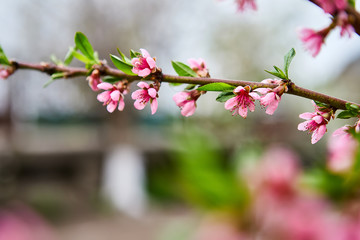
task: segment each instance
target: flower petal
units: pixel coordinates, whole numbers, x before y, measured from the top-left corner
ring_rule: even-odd
[[[225,106],[224,104],[225,109],[230,110],[234,108],[238,103],[238,99],[236,95],[235,97],[231,98],[225,102]]]
[[[119,111],[123,111],[124,107],[125,107],[125,103],[123,98],[120,98],[118,108]]]
[[[140,49],[142,56],[145,58],[151,57],[147,50],[143,49]]]
[[[115,108],[116,110],[117,104],[119,102],[115,101],[110,101],[110,102],[107,106],[107,111],[111,113],[114,112]]]
[[[108,90],[112,89],[114,86],[112,84],[105,82],[103,82],[97,85],[97,86],[99,89]]]
[[[195,101],[190,101],[186,103],[183,107],[181,111],[181,114],[186,117],[193,115],[196,109],[196,106]]]
[[[146,82],[140,81],[137,85],[138,87],[144,89],[148,89],[149,87],[149,86]]]
[[[151,114],[155,114],[155,112],[156,112],[158,107],[158,103],[156,98],[154,98],[151,102],[150,107],[151,105]]]
[[[299,119],[300,118],[308,120],[312,119],[315,115],[316,117],[316,114],[308,112],[304,113],[303,113],[299,115]]]
[[[150,68],[153,69],[156,67],[156,63],[154,59],[150,57],[147,57],[146,60]]]
[[[97,95],[97,100],[101,102],[107,102],[110,98],[110,91],[105,91]]]
[[[152,98],[156,98],[157,92],[154,88],[149,88],[147,91],[150,97]]]
[[[116,101],[120,101],[119,100],[121,94],[119,90],[114,90],[116,91],[112,91],[110,95],[112,100]]]
[[[138,99],[138,101],[137,99],[134,103],[134,107],[139,110],[141,110],[145,108],[146,104],[144,101]]]
[[[138,75],[138,76],[143,77],[144,77],[148,76],[151,72],[152,71],[148,68],[144,68],[146,69],[139,70]]]
[[[326,130],[326,125],[324,124],[322,125],[320,125],[319,128],[318,128],[313,132],[311,140],[311,143],[314,144],[320,140],[323,136],[325,133],[327,129]]]

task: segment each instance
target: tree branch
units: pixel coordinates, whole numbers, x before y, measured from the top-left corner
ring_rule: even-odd
[[[274,88],[279,85],[239,80],[231,80],[210,78],[190,77],[177,76],[164,74],[161,74],[159,80],[162,82],[177,83],[190,84],[203,85],[211,83],[226,83],[235,86],[249,86],[253,89],[260,88]],[[38,71],[46,73],[50,75],[54,73],[60,72],[64,73],[64,78],[70,78],[78,76],[86,76],[90,74],[90,71],[85,68],[64,66],[60,66],[49,63],[44,63],[36,64],[12,61],[11,64],[16,69],[26,69]],[[286,93],[317,101],[327,104],[337,109],[346,109],[346,103],[350,103],[348,101],[340,99],[317,92],[296,86],[292,81],[288,85],[288,90]],[[112,68],[106,65],[96,65],[92,68],[98,69],[101,75],[117,77],[121,79],[125,79],[130,82],[138,80],[142,80],[142,78],[137,76],[131,76],[124,73],[117,69]]]

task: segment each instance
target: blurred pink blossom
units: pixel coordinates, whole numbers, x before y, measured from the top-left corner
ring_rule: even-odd
[[[238,10],[241,11],[245,11],[243,10],[248,9],[257,10],[257,6],[255,0],[236,0],[236,2],[238,6]]]
[[[344,10],[347,6],[348,3],[347,0],[315,0],[315,1],[326,13],[333,14],[338,11]]]
[[[127,94],[127,90],[122,87],[121,83],[120,82],[118,86],[105,82],[104,82],[99,84],[96,86],[100,89],[107,90],[97,95],[99,96],[97,96],[98,101],[103,102],[103,105],[107,105],[107,111],[111,113],[115,111],[116,107],[118,107],[118,110],[121,111],[123,110],[125,106],[124,99],[124,95]]]
[[[244,118],[248,117],[247,116],[248,108],[252,113],[255,109],[255,105],[254,102],[255,100],[260,98],[259,95],[253,92],[250,92],[250,87],[248,86],[245,87],[239,86],[238,87],[233,90],[235,91],[233,91],[236,96],[230,99],[225,102],[225,109],[229,110],[233,112],[233,116],[237,114],[238,114]]]
[[[86,78],[86,81],[87,79],[89,85],[93,91],[97,91],[101,89],[98,88],[98,84],[100,84],[102,82],[100,77],[100,73],[99,70],[96,69],[92,71],[91,75]]]
[[[55,239],[53,232],[49,225],[39,216],[28,208],[23,207],[13,210],[0,210],[0,239],[3,240],[51,240]]]
[[[346,35],[349,37],[351,37],[353,32],[355,31],[353,26],[349,23],[348,15],[345,11],[341,11],[337,16],[337,24],[341,29],[340,35],[342,36],[342,37]]]
[[[144,49],[140,49],[142,56],[139,56],[141,57],[131,59],[131,63],[133,66],[132,72],[136,74],[141,77],[145,77],[149,75],[150,73],[154,73],[156,70],[156,64],[155,59],[151,57],[149,53]]]
[[[298,35],[300,39],[304,44],[305,48],[311,53],[313,57],[317,56],[321,49],[321,47],[324,41],[325,36],[326,36],[322,31],[318,32],[315,31],[315,30],[307,28],[303,28],[298,31]]]
[[[350,170],[355,160],[355,156],[359,145],[357,141],[352,137],[350,133],[348,133],[349,127],[345,126],[345,127],[340,128],[334,132],[332,137],[329,139],[328,146],[328,153],[327,166],[332,172],[342,173],[346,172]]]
[[[191,68],[196,72],[199,77],[209,77],[209,70],[208,72],[207,66],[204,60],[205,59],[200,58],[196,59],[192,58],[190,59],[188,59],[188,63],[189,63]]]
[[[8,78],[12,73],[12,71],[10,69],[6,68],[0,68],[0,79],[3,79],[4,80]]]
[[[196,100],[201,96],[201,92],[197,90],[192,90],[194,91],[185,92],[187,91],[180,92],[178,93],[173,96],[173,99],[178,107],[180,107],[181,110],[181,114],[186,117],[193,115],[196,109]]]
[[[151,109],[151,113],[154,114],[157,110],[158,104],[157,100],[158,94],[158,87],[157,87],[152,84],[150,84],[150,85],[145,82],[140,82],[136,85],[141,88],[132,93],[132,99],[136,100],[134,104],[135,108],[139,110],[140,110],[144,109],[147,103],[150,102]]]

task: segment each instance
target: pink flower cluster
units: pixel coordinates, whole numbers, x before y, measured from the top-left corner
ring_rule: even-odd
[[[311,143],[314,144],[320,140],[323,136],[327,130],[326,126],[330,120],[334,117],[332,109],[327,109],[321,108],[316,105],[314,101],[312,101],[313,105],[315,108],[315,112],[310,113],[310,112],[303,113],[299,115],[299,117],[306,120],[305,122],[299,124],[298,126],[298,130],[303,131],[308,131],[313,134],[312,135],[311,139]]]
[[[356,203],[351,206],[351,202],[343,205],[334,207],[331,201],[328,200],[318,192],[312,191],[309,188],[303,189],[304,184],[302,181],[302,171],[299,159],[292,151],[284,147],[276,146],[272,146],[263,156],[257,164],[249,165],[242,168],[242,176],[246,176],[243,182],[248,188],[249,192],[249,198],[251,202],[241,214],[230,212],[212,220],[217,219],[217,221],[209,221],[209,217],[204,223],[200,225],[200,229],[195,233],[195,239],[201,240],[216,239],[232,240],[237,239],[248,240],[252,239],[277,240],[303,240],[307,239],[316,240],[360,240],[360,215]]]
[[[109,84],[111,83],[104,82],[97,85],[97,88],[100,89],[105,90],[104,92],[100,93],[97,97],[98,101],[103,102],[103,105],[107,105],[107,111],[111,113],[115,111],[116,107],[120,111],[124,110],[125,105],[124,100],[124,95],[128,93],[126,86],[125,87],[121,81],[118,85]]]
[[[141,88],[132,93],[132,99],[136,100],[134,104],[135,108],[139,110],[140,110],[144,109],[147,103],[150,102],[151,109],[151,113],[154,114],[157,110],[158,104],[157,100],[159,87],[155,85],[151,84],[150,85],[144,82],[140,82],[136,85]]]
[[[97,69],[96,69],[92,71],[91,75],[86,78],[86,80],[87,80],[90,87],[93,91],[99,91],[100,89],[98,88],[98,84],[102,83],[101,77],[100,75],[100,71]]]
[[[205,63],[204,59],[200,58],[196,59],[192,58],[187,60],[191,68],[196,72],[199,77],[209,77],[209,71],[208,71],[206,63]]]
[[[282,95],[287,89],[286,85],[283,81],[279,80],[270,79],[266,79],[261,82],[266,83],[276,84],[279,86],[273,89],[267,88],[259,88],[254,90],[254,92],[251,92],[251,88],[248,86],[242,87],[240,86],[234,89],[233,93],[235,94],[235,97],[231,98],[225,102],[225,109],[232,111],[234,115],[239,115],[245,118],[247,117],[248,109],[252,112],[255,110],[255,100],[259,100],[261,105],[262,106],[267,108],[266,111],[267,114],[272,115],[278,107]],[[256,93],[263,94],[260,96]]]
[[[181,109],[181,114],[186,117],[193,115],[196,109],[196,103],[197,99],[205,92],[197,91],[199,90],[194,90],[192,91],[186,91],[180,92],[174,95],[173,98],[173,99],[178,107]]]

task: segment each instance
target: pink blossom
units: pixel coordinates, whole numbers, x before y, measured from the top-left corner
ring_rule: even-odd
[[[118,105],[118,110],[121,111],[124,109],[125,105],[124,100],[124,95],[128,93],[127,92],[126,88],[124,88],[120,82],[118,86],[116,86],[106,82],[104,82],[99,84],[96,86],[100,89],[107,90],[97,95],[99,96],[97,96],[98,101],[103,102],[103,105],[107,105],[107,111],[111,113],[115,111],[115,110]]]
[[[137,58],[133,58],[131,61],[131,63],[133,66],[132,72],[136,74],[141,77],[145,77],[152,73],[154,73],[156,70],[157,69],[155,59],[151,57],[149,53],[144,49],[140,49],[142,56],[141,56]]]
[[[236,0],[237,6],[238,4],[238,9],[239,11],[243,11],[247,8],[252,8],[250,9],[256,10],[257,8],[257,4],[256,6],[255,0]]]
[[[275,111],[276,110],[281,99],[281,96],[279,95],[271,89],[267,88],[260,88],[253,90],[260,93],[264,95],[260,97],[260,103],[263,107],[267,107],[266,112],[267,114],[272,115]]]
[[[12,71],[11,71],[7,68],[0,68],[0,79],[3,79],[4,80],[8,78],[12,73]]]
[[[333,134],[333,137],[329,139],[328,146],[328,159],[327,164],[328,168],[334,172],[347,172],[352,166],[354,162],[357,149],[358,149],[358,142],[352,137],[350,133],[346,132],[349,130],[349,126],[345,126],[336,130]]]
[[[186,117],[193,115],[196,109],[196,100],[201,96],[201,92],[197,90],[192,90],[194,91],[186,92],[187,91],[180,92],[178,93],[173,96],[173,99],[178,107],[180,107],[181,110],[181,114]]]
[[[347,0],[316,0],[316,2],[326,13],[333,14],[338,11],[344,10],[347,6]]]
[[[146,105],[150,100],[151,112],[153,115],[157,110],[158,104],[157,100],[159,87],[157,86],[153,86],[153,84],[150,84],[150,85],[145,82],[140,82],[136,85],[141,88],[132,93],[132,99],[136,100],[134,104],[135,108],[139,110],[141,110],[145,108]]]
[[[312,113],[308,112],[300,114],[299,117],[308,121],[303,122],[298,125],[298,130],[302,131],[306,131],[308,130],[311,134],[312,133],[311,143],[314,144],[318,141],[320,140],[327,130],[326,126],[330,120],[333,116],[333,113],[331,109],[327,109],[321,108],[316,105],[314,101],[312,101],[313,104],[315,108],[315,112]]]
[[[233,112],[233,116],[237,114],[238,114],[244,118],[246,118],[248,109],[252,112],[255,110],[255,106],[254,102],[255,100],[261,98],[256,93],[250,92],[250,87],[248,86],[245,87],[239,86],[238,87],[234,89],[234,93],[236,96],[230,99],[225,102],[225,109],[229,110]]]
[[[315,31],[311,29],[306,28],[302,28],[304,29],[299,30],[298,34],[301,41],[304,43],[305,47],[312,55],[314,58],[320,52],[322,44],[323,44],[325,36],[322,31],[318,32]]]
[[[100,89],[96,86],[102,82],[100,76],[100,74],[99,70],[96,69],[92,71],[91,75],[86,78],[86,81],[87,79],[89,85],[93,91],[97,91]]]
[[[340,35],[343,37],[343,36],[348,35],[346,36],[351,37],[352,33],[354,33],[354,27],[350,24],[348,19],[348,15],[345,11],[341,11],[337,16],[337,24],[341,29]]]
[[[199,77],[209,77],[209,74],[206,63],[205,62],[202,58],[197,58],[199,59],[190,58],[192,59],[188,59],[188,63],[189,63],[191,68],[196,72]]]

